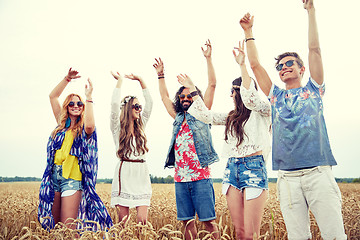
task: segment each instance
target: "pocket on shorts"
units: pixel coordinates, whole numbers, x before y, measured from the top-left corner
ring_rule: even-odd
[[[262,170],[262,163],[258,160],[253,160],[251,161],[245,162],[245,164],[244,164],[246,169],[249,170],[255,171],[258,170]]]

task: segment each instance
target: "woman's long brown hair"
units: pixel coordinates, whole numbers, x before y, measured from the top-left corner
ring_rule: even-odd
[[[149,151],[146,145],[147,141],[145,134],[143,130],[143,124],[141,118],[141,114],[139,119],[132,120],[132,106],[135,98],[131,97],[130,100],[126,103],[124,105],[121,110],[120,117],[120,125],[121,127],[119,137],[119,148],[117,152],[117,156],[121,159],[128,159],[131,153],[138,154],[144,154]],[[133,121],[134,131],[134,136],[129,130],[131,121]],[[133,145],[133,138],[135,138],[136,146]],[[128,96],[123,99],[130,97]]]
[[[68,110],[68,106],[71,101],[72,97],[76,96],[77,98],[78,96],[79,100],[83,102],[80,96],[76,94],[69,94],[65,99],[63,103],[59,118],[59,124],[53,131],[51,135],[53,139],[55,137],[57,133],[61,131],[65,128],[66,128],[66,122],[69,116]],[[72,129],[75,133],[75,136],[81,135],[83,127],[84,122],[85,104],[83,106],[83,110],[78,121],[76,121],[75,125],[68,129]]]
[[[230,134],[235,137],[237,138],[237,142],[236,147],[237,147],[243,142],[244,138],[246,135],[244,132],[244,126],[248,120],[252,111],[247,108],[246,108],[241,98],[240,92],[240,88],[233,88],[235,95],[235,109],[229,112],[228,116],[226,120],[225,131],[225,141],[229,140],[228,139],[228,134]],[[240,86],[241,84],[241,78],[242,77],[238,78],[233,81],[233,85]]]

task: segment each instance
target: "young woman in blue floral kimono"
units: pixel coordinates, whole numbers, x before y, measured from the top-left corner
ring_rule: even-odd
[[[41,183],[39,197],[38,218],[42,226],[48,229],[52,228],[59,222],[63,222],[70,228],[76,228],[76,224],[71,224],[75,218],[79,218],[85,220],[90,220],[98,222],[103,229],[112,225],[111,219],[103,203],[95,191],[95,187],[97,175],[97,138],[93,110],[92,92],[93,90],[92,82],[88,78],[88,84],[85,88],[86,101],[84,102],[79,95],[75,94],[68,95],[61,106],[59,101],[59,97],[65,88],[73,79],[80,78],[77,71],[70,68],[66,76],[52,91],[49,96],[53,112],[58,125],[52,132],[47,145],[47,164]],[[86,222],[83,226],[87,226]]]

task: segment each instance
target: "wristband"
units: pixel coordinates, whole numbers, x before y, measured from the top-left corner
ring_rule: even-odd
[[[246,42],[250,40],[254,40],[256,39],[252,37],[250,38],[245,39],[245,43]]]
[[[91,100],[86,100],[86,102],[93,103],[93,101]]]
[[[65,78],[67,82],[70,82],[71,81],[71,77],[70,79],[67,75]]]

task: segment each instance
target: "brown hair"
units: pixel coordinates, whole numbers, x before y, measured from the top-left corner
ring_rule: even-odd
[[[126,96],[122,101],[123,105],[121,108],[120,119],[120,123],[121,129],[120,127],[119,142],[119,148],[117,151],[117,156],[121,159],[125,158],[129,158],[130,154],[134,151],[140,154],[144,154],[149,151],[146,145],[147,141],[145,134],[143,130],[143,125],[141,117],[137,119],[132,120],[131,115],[132,117],[132,107],[135,97],[131,96]],[[134,132],[134,136],[129,130],[131,121],[133,121]],[[133,145],[133,138],[135,138],[136,146]]]
[[[226,120],[225,131],[225,141],[229,140],[228,139],[228,134],[230,134],[234,137],[234,133],[237,140],[237,142],[236,147],[237,147],[243,142],[244,138],[246,135],[244,132],[244,126],[248,120],[252,111],[247,108],[246,108],[242,100],[240,93],[240,87],[238,88],[232,88],[234,89],[235,97],[235,109],[229,112],[229,113]],[[241,77],[240,77],[236,79],[235,79],[232,84],[236,86],[240,86],[242,81]]]

